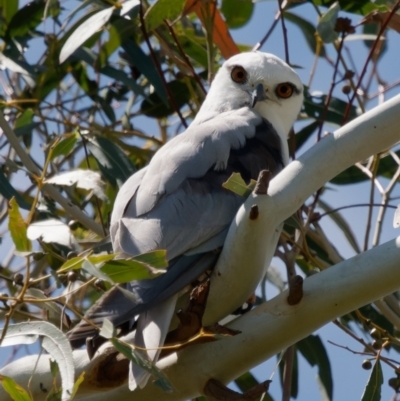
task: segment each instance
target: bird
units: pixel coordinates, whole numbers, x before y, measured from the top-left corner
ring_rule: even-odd
[[[186,130],[169,141],[156,152],[148,165],[131,176],[120,189],[115,201],[111,217],[110,234],[114,252],[125,258],[160,249],[165,249],[169,265],[165,273],[154,278],[128,283],[127,288],[134,296],[128,297],[117,285],[106,293],[87,311],[85,318],[100,326],[106,317],[116,327],[124,327],[133,331],[133,345],[147,349],[149,359],[156,361],[167,334],[180,296],[205,272],[212,269],[218,259],[218,251],[222,248],[230,225],[245,198],[221,186],[234,173],[240,173],[246,183],[257,178],[260,170],[269,170],[274,177],[289,163],[287,137],[301,109],[303,98],[303,86],[297,73],[285,62],[273,54],[255,51],[236,54],[223,63],[210,86],[209,91],[198,113]],[[71,344],[76,347],[82,346],[87,338],[95,338],[98,332],[83,319],[67,334]],[[129,375],[129,389],[144,388],[150,375],[137,365],[131,365]],[[246,301],[238,300],[238,306]]]

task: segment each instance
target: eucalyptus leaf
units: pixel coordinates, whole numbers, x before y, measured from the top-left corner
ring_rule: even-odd
[[[30,240],[40,240],[46,243],[57,243],[63,245],[67,247],[72,248],[76,246],[76,241],[74,237],[71,232],[70,227],[66,224],[56,219],[48,219],[39,221],[30,224],[27,230],[27,235]]]
[[[55,185],[64,186],[70,186],[75,185],[79,188],[87,190],[92,190],[95,195],[100,199],[104,201],[109,201],[104,191],[105,184],[101,179],[100,173],[94,171],[88,170],[78,169],[58,174],[50,178],[45,181],[46,183]]]
[[[31,397],[30,397],[28,392],[19,385],[11,378],[6,376],[0,375],[0,382],[1,382],[4,389],[9,395],[13,401],[32,401]]]
[[[253,180],[252,179],[249,185],[247,185],[241,176],[240,173],[231,173],[233,174],[229,177],[227,181],[222,184],[223,187],[239,195],[244,197],[248,197],[251,193],[255,187],[257,181]]]
[[[15,198],[16,201],[19,207],[26,210],[30,210],[31,209],[31,205],[23,199],[23,197],[17,191],[10,183],[8,179],[3,172],[1,168],[0,169],[0,194],[5,198],[9,200],[13,198]]]
[[[6,332],[5,339],[10,341],[14,338],[19,338],[22,336],[36,336],[41,337],[43,347],[57,363],[60,372],[62,385],[62,401],[69,401],[74,384],[74,364],[71,347],[67,338],[60,330],[50,323],[42,321],[41,322],[31,321],[30,322],[14,324],[9,325]],[[0,335],[1,335],[4,329],[0,329]]]
[[[372,370],[367,384],[365,388],[362,396],[361,401],[381,401],[381,392],[383,381],[383,376],[381,364],[379,359],[377,359]]]
[[[156,0],[150,7],[147,11],[144,17],[147,29],[149,31],[154,29],[163,24],[165,19],[173,21],[182,13],[186,0]]]
[[[31,242],[29,240],[27,234],[27,227],[25,222],[21,215],[18,205],[14,197],[9,201],[10,208],[9,209],[9,218],[8,227],[13,241],[15,245],[17,251],[24,252],[30,252],[32,248]]]
[[[166,375],[151,362],[148,357],[147,354],[141,351],[137,350],[131,345],[121,341],[115,338],[109,339],[116,349],[125,356],[132,362],[152,374],[156,380],[156,382],[164,391],[171,392],[174,390]]]
[[[319,35],[324,43],[331,43],[335,41],[338,37],[338,33],[334,30],[336,23],[339,11],[340,11],[340,7],[338,2],[334,2],[331,6],[327,12],[322,15],[317,26],[317,31]]]
[[[60,63],[62,63],[76,50],[88,39],[97,32],[104,27],[104,25],[108,22],[112,15],[115,10],[115,7],[109,7],[98,12],[93,15],[85,21],[69,36],[61,50],[59,58]]]

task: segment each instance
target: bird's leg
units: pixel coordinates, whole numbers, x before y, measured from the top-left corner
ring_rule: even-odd
[[[188,305],[185,310],[178,310],[177,315],[180,322],[177,328],[168,333],[164,345],[166,348],[161,351],[160,358],[185,347],[191,344],[196,344],[208,342],[217,340],[217,335],[223,335],[232,336],[241,333],[236,330],[232,330],[218,324],[210,326],[203,327],[202,320],[206,306],[210,285],[210,279],[208,278],[196,286],[191,292]]]

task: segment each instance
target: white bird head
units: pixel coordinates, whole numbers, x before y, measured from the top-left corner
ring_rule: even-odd
[[[286,140],[290,130],[299,113],[303,100],[303,86],[299,77],[295,71],[281,59],[269,53],[257,52],[247,52],[233,56],[224,63],[219,70],[212,84],[208,94],[195,120],[203,120],[206,115],[215,114],[247,106],[251,107],[272,124],[282,140]],[[258,93],[257,100],[253,97]]]

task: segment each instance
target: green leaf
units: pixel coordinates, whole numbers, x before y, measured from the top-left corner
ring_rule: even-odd
[[[41,339],[41,345],[51,356],[57,363],[61,377],[62,399],[64,400],[68,400],[74,384],[74,362],[72,354],[72,350],[66,335],[50,323],[43,321],[31,321],[29,322],[9,325],[5,336],[5,340],[11,339],[11,342],[14,338],[18,339],[22,336],[27,336],[34,337],[39,336]],[[4,330],[0,329],[0,336]]]
[[[146,95],[143,87],[136,83],[136,81],[128,76],[123,70],[120,70],[110,66],[104,66],[99,72],[121,82],[124,84],[136,94],[141,96],[146,97]]]
[[[101,267],[101,271],[108,275],[115,283],[126,283],[134,280],[151,279],[164,272],[161,270],[157,271],[156,269],[152,269],[148,264],[135,260],[130,259],[128,260],[112,260],[107,262]]]
[[[116,254],[107,254],[105,255],[96,255],[79,257],[75,257],[68,260],[61,266],[57,272],[58,273],[64,273],[71,270],[76,270],[82,268],[82,265],[85,259],[89,260],[92,264],[96,265],[97,264],[106,262],[115,258]]]
[[[323,16],[321,17],[317,26],[317,31],[319,35],[324,43],[331,43],[335,41],[338,37],[338,33],[334,30],[339,11],[340,11],[340,7],[338,2],[335,2]]]
[[[46,398],[46,401],[62,401],[62,389],[52,387],[49,392]]]
[[[317,120],[321,122],[325,114],[325,120],[323,121],[332,123],[341,126],[343,121],[343,117],[347,106],[347,102],[332,96],[328,109],[325,113],[325,102],[328,95],[322,94],[312,94],[306,89],[304,92],[304,111],[308,116]],[[357,117],[359,114],[356,107],[352,106],[350,110],[348,119],[349,121]]]
[[[18,1],[2,0],[0,0],[0,8],[2,21],[7,24],[9,23],[14,15],[18,10]]]
[[[149,31],[154,29],[163,24],[165,19],[173,21],[179,17],[183,10],[186,0],[156,0],[147,11],[144,17],[147,29]]]
[[[168,392],[172,392],[173,388],[166,375],[151,362],[148,357],[146,353],[135,349],[131,345],[121,341],[113,337],[110,341],[116,349],[131,361],[145,370],[152,374],[156,380],[155,384],[159,385],[164,391]]]
[[[33,129],[34,129],[40,125],[41,124],[37,122],[33,122],[34,115],[35,115],[32,109],[27,109],[20,115],[19,115],[15,123],[14,128],[14,132],[15,132],[17,136],[22,136],[27,135],[32,133]]]
[[[310,335],[296,344],[296,346],[301,353],[305,358],[311,366],[317,365],[318,369],[318,375],[327,395],[331,401],[332,400],[333,394],[333,382],[331,368],[329,359],[325,348],[319,336],[315,335]]]
[[[222,184],[223,187],[239,195],[244,197],[248,197],[250,195],[254,188],[256,184],[256,180],[251,180],[250,184],[248,186],[245,182],[241,176],[240,173],[232,173],[232,174],[228,179],[227,181]]]
[[[317,54],[317,43],[315,35],[316,31],[316,27],[312,24],[301,17],[295,14],[285,11],[283,14],[284,18],[298,26],[303,34],[309,47],[314,54]],[[326,55],[325,47],[321,44],[320,50],[318,54],[319,57],[325,57]]]
[[[53,378],[56,378],[57,374],[58,376],[59,370],[58,365],[55,361],[51,360],[49,361],[50,365],[50,371]]]
[[[8,227],[13,241],[15,245],[17,251],[24,252],[31,251],[32,247],[31,243],[27,236],[27,227],[25,222],[20,213],[18,205],[14,197],[9,201],[9,222]]]
[[[64,44],[61,50],[59,58],[59,62],[62,63],[76,50],[87,40],[93,35],[105,26],[105,25],[109,20],[115,10],[115,7],[109,7],[98,12],[93,15],[89,18],[84,21],[69,37]]]
[[[72,401],[75,397],[76,394],[79,389],[80,386],[84,380],[85,372],[84,370],[77,379],[74,384],[72,393],[70,397],[70,401]]]
[[[369,379],[362,396],[361,401],[381,401],[381,389],[383,382],[383,375],[380,361],[381,360],[377,359],[373,368]]]
[[[221,11],[229,28],[233,29],[242,27],[249,21],[253,13],[254,7],[254,3],[250,0],[222,0]]]
[[[167,93],[162,80],[157,70],[151,57],[146,55],[140,46],[139,46],[132,40],[128,40],[121,44],[126,53],[126,57],[132,65],[137,67],[140,72],[148,79],[150,83],[154,86],[155,92],[167,107],[169,103],[168,100]]]
[[[69,154],[73,149],[74,148],[77,141],[77,137],[76,135],[72,135],[65,138],[58,142],[56,146],[53,148],[51,160],[53,160],[57,157],[62,155],[65,156]]]
[[[13,198],[13,196],[16,200],[19,206],[20,207],[26,210],[30,210],[31,209],[31,205],[23,199],[21,195],[16,191],[7,178],[4,174],[1,168],[0,169],[0,194],[5,198],[9,200]]]
[[[157,118],[162,118],[167,117],[175,112],[175,110],[169,103],[167,106],[157,92],[154,92],[146,99],[142,102],[141,107],[141,112],[147,116]],[[184,105],[189,102],[190,98],[190,92],[187,86],[184,82],[178,80],[174,80],[167,84],[174,98],[177,107],[180,108]]]
[[[312,123],[308,125],[303,128],[295,135],[296,145],[296,150],[299,150],[301,147],[308,139],[318,127],[320,123],[319,121],[313,121]]]
[[[155,268],[164,268],[168,267],[168,262],[166,258],[166,254],[167,254],[166,250],[157,250],[141,254],[134,257],[132,259],[148,265],[149,266]]]
[[[235,380],[235,383],[243,393],[246,392],[254,387],[259,384],[259,381],[255,378],[251,372],[246,372]]]
[[[44,0],[30,2],[16,12],[13,16],[9,24],[6,34],[8,38],[22,37],[26,35],[31,31],[35,30],[38,25],[43,22],[44,11],[46,5]],[[4,0],[9,3],[13,3],[15,1]]]
[[[94,264],[87,259],[85,257],[85,259],[82,264],[82,269],[94,277],[96,277],[104,281],[109,282],[112,284],[115,284],[113,280],[106,274],[103,273],[102,270],[98,269]]]
[[[353,184],[371,179],[363,173],[360,169],[355,166],[352,166],[347,169],[332,179],[330,182],[334,184],[338,185]],[[377,176],[382,176],[390,179],[396,171],[398,167],[397,163],[394,160],[390,155],[386,154],[380,159],[377,171]],[[395,153],[400,157],[400,150]]]
[[[130,160],[120,148],[107,138],[101,137],[97,137],[93,138],[89,138],[87,147],[96,160],[100,170],[103,175],[114,187],[118,185],[120,187],[130,176],[136,172],[136,169]]]
[[[0,375],[0,380],[2,384],[4,389],[9,395],[12,399],[14,401],[32,401],[32,400],[27,391],[25,390],[20,386],[11,378],[6,376]]]

